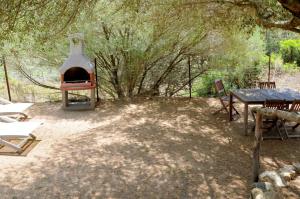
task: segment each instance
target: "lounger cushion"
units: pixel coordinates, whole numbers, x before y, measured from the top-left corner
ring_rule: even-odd
[[[0,105],[0,114],[2,113],[9,112],[14,113],[12,112],[20,113],[18,112],[23,112],[31,106],[34,104],[31,103],[13,103],[15,104],[10,104]]]
[[[34,131],[41,123],[39,122],[14,122],[8,123],[0,122],[0,137],[26,137]]]

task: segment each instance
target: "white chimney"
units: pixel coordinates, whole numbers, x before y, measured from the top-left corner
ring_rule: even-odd
[[[60,66],[59,71],[62,75],[63,74],[69,69],[75,67],[80,67],[84,69],[89,73],[94,73],[94,66],[87,56],[85,56],[84,51],[84,34],[82,33],[76,33],[69,36],[70,44],[70,52],[69,56],[65,61],[61,67]]]

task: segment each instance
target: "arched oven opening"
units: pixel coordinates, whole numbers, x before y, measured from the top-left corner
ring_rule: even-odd
[[[63,81],[66,83],[82,83],[86,82],[91,81],[90,78],[90,74],[84,69],[80,67],[73,67],[69,69],[64,73]]]

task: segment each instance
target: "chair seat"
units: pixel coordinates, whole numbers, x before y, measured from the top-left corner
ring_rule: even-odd
[[[220,97],[223,101],[229,102],[230,100],[230,96],[224,96]],[[237,101],[237,99],[233,98],[233,102],[236,103]]]

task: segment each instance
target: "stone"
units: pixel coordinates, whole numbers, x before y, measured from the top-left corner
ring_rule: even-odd
[[[290,182],[289,186],[297,190],[300,190],[300,176],[297,177],[293,180]]]
[[[251,191],[251,199],[265,199],[263,190],[259,188],[253,188]]]
[[[296,169],[294,165],[284,165],[283,167],[284,169],[288,169],[291,170],[296,171]]]
[[[300,174],[300,163],[297,163],[293,164],[293,165],[295,169],[296,173]]]
[[[278,199],[280,198],[278,194],[274,189],[272,184],[268,182],[257,182],[252,185],[253,189],[252,188],[251,195],[252,199]]]
[[[278,196],[277,192],[273,191],[267,191],[269,192],[265,192],[264,195],[264,199],[280,199],[279,194]]]
[[[264,192],[267,191],[273,191],[274,189],[272,184],[268,182],[256,182],[258,183],[254,183],[252,186],[252,188],[258,188],[264,191]]]
[[[286,181],[289,181],[295,178],[296,177],[296,173],[295,169],[296,170],[294,166],[292,165],[287,165],[285,166],[278,171],[280,176]]]
[[[276,187],[284,187],[286,186],[284,181],[277,172],[273,171],[265,171],[259,175],[259,180],[262,182],[267,182],[271,183]]]

